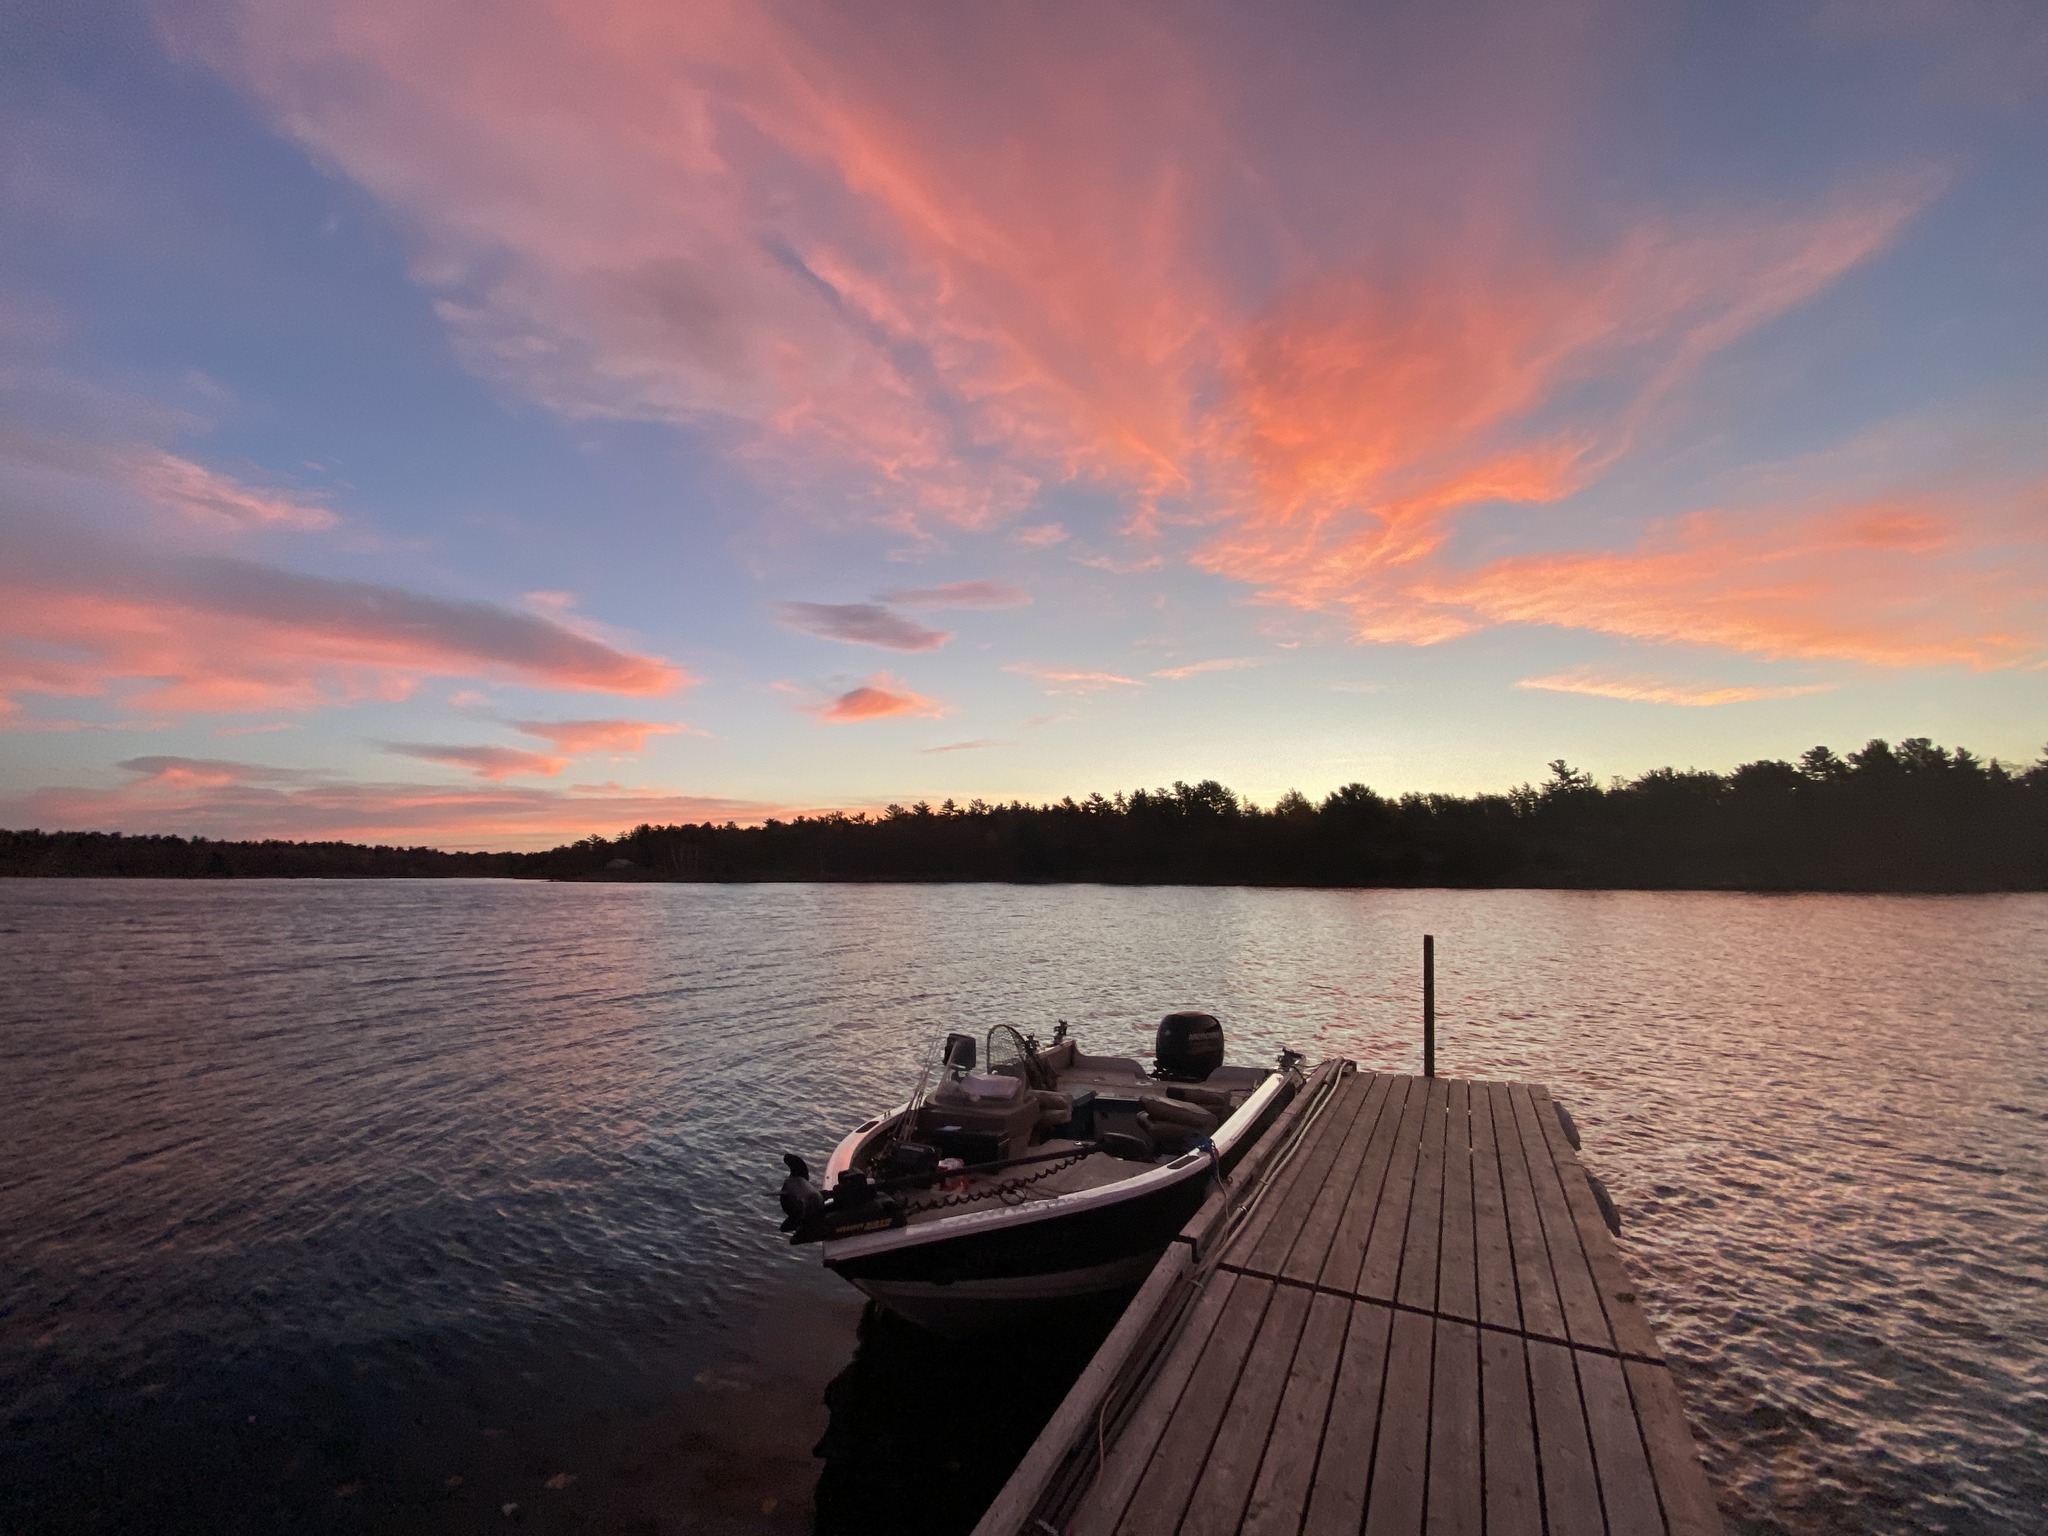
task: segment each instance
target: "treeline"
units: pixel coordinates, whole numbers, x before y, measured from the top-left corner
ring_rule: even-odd
[[[405,878],[511,876],[527,873],[518,866],[524,855],[500,853],[452,853],[436,849],[369,846],[343,842],[241,841],[93,832],[45,832],[0,830],[0,876],[118,876],[164,878]]]
[[[0,874],[331,875],[487,875],[578,880],[921,880],[1978,891],[2048,889],[2048,758],[2022,771],[1917,737],[1894,747],[1879,739],[1844,758],[1817,746],[1795,763],[1759,760],[1725,773],[1662,769],[1602,786],[1559,759],[1546,782],[1499,794],[1386,796],[1354,783],[1315,803],[1295,792],[1262,809],[1213,781],[1046,804],[894,804],[881,814],[829,814],[761,824],[646,826],[533,854],[454,854],[333,844],[234,844],[93,834],[0,833]]]

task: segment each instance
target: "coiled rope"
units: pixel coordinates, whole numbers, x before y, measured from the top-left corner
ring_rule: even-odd
[[[1011,1194],[1020,1194],[1024,1188],[1078,1163],[1094,1153],[1095,1148],[1090,1146],[1047,1164],[1033,1173],[1006,1179],[980,1189],[972,1189],[945,1194],[933,1199],[906,1206],[906,1215],[973,1203],[978,1201],[1000,1197],[1007,1203],[1022,1203],[1010,1200]]]

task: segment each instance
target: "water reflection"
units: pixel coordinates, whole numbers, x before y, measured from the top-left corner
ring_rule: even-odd
[[[1552,1083],[1629,1220],[1623,1249],[1680,1374],[1738,1530],[2032,1532],[2048,1485],[2048,899],[963,887],[563,887],[481,884],[172,884],[0,882],[0,1530],[503,1530],[505,1503],[532,1529],[800,1529],[913,1487],[918,1519],[992,1477],[1016,1424],[965,1435],[920,1374],[967,1392],[966,1366],[855,1335],[860,1298],[775,1233],[783,1151],[821,1161],[846,1125],[900,1096],[939,1035],[1071,1019],[1090,1049],[1138,1051],[1169,1007],[1203,1005],[1226,1020],[1234,1056],[1267,1060],[1279,1046],[1412,1067],[1419,934],[1438,935],[1442,1070]],[[861,1448],[933,1430],[988,1457],[894,1461]]]
[[[1114,1297],[1067,1309],[1057,1320],[961,1342],[944,1340],[909,1325],[870,1303],[862,1313],[854,1357],[824,1390],[831,1423],[814,1452],[824,1463],[814,1492],[817,1536],[861,1536],[884,1530],[911,1536],[957,1536],[972,1529],[1110,1329],[1128,1297]]]

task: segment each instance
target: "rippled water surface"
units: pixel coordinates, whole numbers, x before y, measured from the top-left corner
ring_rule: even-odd
[[[562,886],[486,883],[0,882],[0,1530],[797,1530],[862,1522],[861,1488],[910,1497],[927,1527],[960,1526],[1028,1423],[979,1428],[981,1460],[958,1445],[960,1362],[869,1334],[852,1370],[858,1299],[773,1231],[781,1151],[824,1152],[850,1120],[900,1095],[939,1033],[1072,1020],[1090,1048],[1141,1051],[1162,1011],[1197,1004],[1223,1016],[1239,1059],[1294,1048],[1405,1069],[1416,1061],[1419,934],[1439,936],[1440,1071],[1547,1081],[1570,1105],[1628,1223],[1623,1248],[1679,1372],[1731,1525],[1742,1531],[2040,1532],[2048,1484],[2048,899],[963,887]]]

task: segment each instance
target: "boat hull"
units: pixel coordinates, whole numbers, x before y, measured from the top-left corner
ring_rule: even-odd
[[[1042,1275],[1003,1276],[947,1282],[848,1278],[874,1301],[921,1328],[947,1337],[969,1337],[1087,1304],[1103,1297],[1130,1291],[1141,1285],[1158,1259],[1160,1250],[1152,1250],[1103,1264]]]
[[[1256,1110],[1214,1151],[1187,1154],[1141,1178],[1054,1200],[975,1211],[945,1219],[825,1244],[824,1264],[877,1301],[922,1327],[954,1336],[983,1331],[1140,1284],[1145,1276],[1217,1184],[1266,1130],[1292,1095],[1291,1083],[1285,1091],[1262,1094]]]

